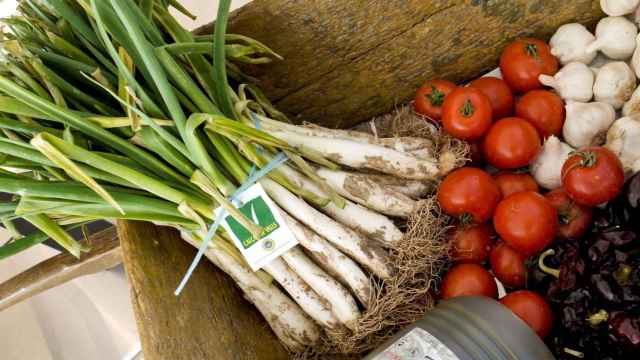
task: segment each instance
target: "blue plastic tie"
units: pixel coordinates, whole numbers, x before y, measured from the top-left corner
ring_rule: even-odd
[[[285,163],[288,159],[287,154],[280,152],[263,167],[256,171],[256,167],[254,163],[247,179],[241,185],[231,196],[229,200],[235,207],[239,206],[237,197],[274,169]],[[204,254],[204,252],[207,248],[215,233],[221,224],[227,211],[223,208],[217,215],[206,236],[202,242],[195,257],[174,293],[178,297],[188,282]],[[250,114],[256,125],[256,129],[260,129],[260,119],[251,112]],[[257,151],[261,151],[260,147]]]

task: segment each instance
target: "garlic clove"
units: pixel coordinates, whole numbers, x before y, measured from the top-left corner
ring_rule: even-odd
[[[618,16],[606,17],[600,20],[596,28],[596,39],[586,47],[585,51],[589,53],[599,50],[610,58],[618,60],[625,60],[632,56],[636,46],[635,39],[638,32],[636,25],[624,17]]]
[[[621,108],[625,102],[629,100],[636,87],[636,76],[629,66],[624,62],[616,61],[604,65],[598,72],[595,78],[593,89],[593,93],[596,101],[609,103],[616,109]]]
[[[640,3],[640,0],[600,0],[600,5],[603,12],[610,16],[620,16],[629,14],[634,13]]]
[[[561,141],[555,136],[550,136],[545,142],[539,154],[529,167],[532,175],[538,184],[542,187],[550,190],[558,188],[562,186],[561,175],[562,166],[571,153],[574,149],[565,143]]]
[[[565,107],[566,113],[565,122],[563,126],[563,139],[570,145],[576,148],[599,145],[604,144],[607,131],[615,119],[616,115],[614,108],[610,104],[601,102],[581,103],[580,102],[568,101]]]
[[[544,85],[554,88],[563,99],[583,102],[587,102],[591,100],[593,96],[594,73],[588,66],[580,62],[571,62],[558,71],[553,77],[548,75],[539,75],[539,81]]]
[[[558,58],[562,65],[575,61],[582,62],[586,64],[591,62],[597,54],[597,51],[586,51],[586,47],[595,40],[595,36],[581,24],[577,23],[569,23],[559,27],[551,38],[549,42],[551,49],[551,54]]]

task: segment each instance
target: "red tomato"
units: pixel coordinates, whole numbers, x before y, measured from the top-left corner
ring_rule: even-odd
[[[471,221],[478,223],[482,223],[490,219],[493,214],[495,208],[500,199],[500,192],[495,182],[491,176],[484,171],[476,168],[467,167],[463,167],[452,172],[443,180],[439,187],[437,196],[439,204],[445,213],[453,216],[460,217],[463,223]]]
[[[569,198],[564,189],[560,188],[544,194],[548,201],[557,209],[559,225],[558,232],[559,237],[567,239],[577,239],[584,235],[593,221],[593,210],[589,207],[577,204]]]
[[[527,256],[536,254],[549,245],[556,234],[558,226],[556,209],[541,194],[531,191],[525,191],[510,195],[498,204],[493,218],[495,230],[502,239],[513,248]]]
[[[497,298],[498,294],[497,286],[493,277],[489,272],[479,265],[475,264],[460,264],[449,270],[444,277],[441,289],[441,298],[446,299],[461,296],[484,296],[493,298]]]
[[[436,79],[428,81],[417,90],[414,102],[414,108],[416,112],[434,120],[440,120],[442,115],[442,105],[447,95],[458,87],[452,82],[440,79]]]
[[[490,129],[483,141],[483,153],[486,161],[493,166],[499,169],[514,169],[526,166],[536,157],[541,148],[541,141],[536,129],[528,121],[515,117],[500,119]]]
[[[563,187],[571,199],[582,205],[591,206],[595,206],[603,203],[615,198],[620,191],[624,183],[624,171],[621,162],[614,153],[603,147],[588,147],[575,152],[565,162],[562,169],[562,179]]]
[[[510,293],[501,299],[500,303],[507,307],[516,315],[531,327],[537,333],[540,338],[544,338],[549,334],[552,329],[553,319],[553,314],[551,309],[547,302],[538,294],[534,292],[526,290],[521,290]]]
[[[489,98],[478,89],[469,87],[458,88],[446,97],[442,109],[442,121],[443,127],[447,133],[457,138],[471,141],[479,139],[484,135],[491,125],[492,115],[491,104]]]
[[[452,250],[454,260],[459,263],[481,263],[489,257],[489,252],[491,248],[492,240],[494,233],[492,226],[486,223],[468,226],[458,226],[452,236]]]
[[[565,118],[565,109],[563,101],[559,96],[552,92],[544,90],[534,90],[525,94],[516,104],[516,116],[524,119],[530,122],[538,131],[541,137],[545,138],[551,135],[559,135],[561,134]]]
[[[550,52],[550,47],[542,40],[530,38],[526,38],[512,42],[503,50],[500,60],[500,68],[503,78],[507,83],[515,92],[524,93],[531,90],[544,87],[538,80],[540,74],[553,75],[558,71],[558,61]]]
[[[525,264],[527,257],[519,253],[504,242],[499,242],[492,250],[490,254],[490,264],[494,274],[505,286],[515,288],[521,288],[526,285],[527,271]]]
[[[512,194],[523,191],[533,191],[538,192],[539,188],[537,183],[531,175],[527,173],[499,172],[493,176],[501,192],[503,199]]]
[[[514,105],[514,98],[513,93],[505,81],[495,77],[481,77],[471,82],[469,86],[479,89],[489,98],[491,104],[493,117],[495,119],[499,119],[513,115]]]

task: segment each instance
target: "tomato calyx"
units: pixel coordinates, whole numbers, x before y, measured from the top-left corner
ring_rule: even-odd
[[[525,51],[527,54],[535,59],[538,59],[539,57],[538,51],[536,45],[532,43],[527,43],[525,46]]]
[[[564,181],[565,176],[569,174],[569,172],[576,168],[590,168],[596,165],[596,156],[595,152],[589,150],[585,151],[576,150],[569,153],[569,157],[576,156],[580,157],[580,161],[572,164],[569,168],[562,172],[562,180]]]
[[[538,266],[542,272],[543,272],[552,276],[556,278],[560,278],[560,271],[561,270],[548,267],[543,261],[547,258],[546,257],[555,255],[555,250],[553,249],[549,249],[539,255],[538,262]]]
[[[470,99],[467,99],[464,103],[464,104],[460,109],[460,113],[465,117],[470,117],[474,114],[475,110],[473,104]]]
[[[436,86],[432,85],[431,86],[432,91],[431,94],[425,95],[425,96],[432,106],[436,106],[437,107],[442,105],[444,101],[445,95],[444,93],[439,90]]]
[[[571,155],[575,155],[581,157],[580,161],[579,166],[587,168],[590,168],[596,165],[596,156],[595,152],[591,151],[575,151],[570,154]]]
[[[467,227],[473,223],[473,215],[468,213],[465,213],[461,215],[460,214],[459,219],[460,225],[463,229]]]

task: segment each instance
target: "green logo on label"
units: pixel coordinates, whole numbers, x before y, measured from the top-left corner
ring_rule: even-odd
[[[261,226],[263,230],[261,234],[262,239],[280,227],[274,215],[265,201],[262,197],[257,197],[252,199],[239,208],[239,211],[255,223]],[[229,227],[234,234],[240,241],[245,249],[249,248],[260,239],[254,239],[248,230],[234,219],[232,216],[228,215],[226,218]]]

